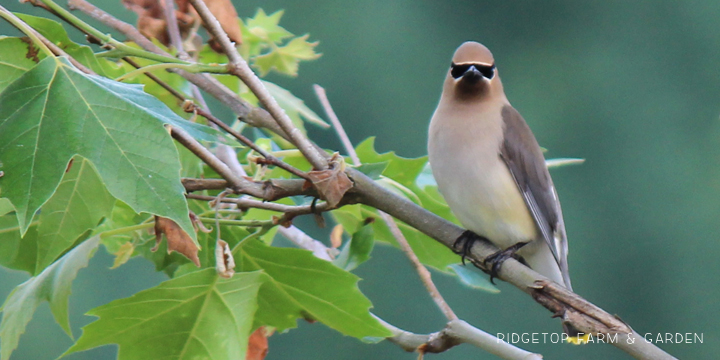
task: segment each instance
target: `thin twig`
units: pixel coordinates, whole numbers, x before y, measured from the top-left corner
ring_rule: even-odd
[[[461,320],[450,321],[444,329],[438,332],[426,335],[416,334],[398,328],[375,316],[376,319],[394,334],[388,340],[409,352],[420,350],[426,353],[440,353],[462,343],[467,343],[487,351],[503,359],[516,360],[538,360],[542,359],[542,355],[529,352],[503,341],[499,341],[496,337],[472,326],[466,322]]]
[[[226,124],[201,108],[197,107],[195,110],[197,114],[204,117],[225,131],[250,148],[264,157],[268,163],[279,167],[295,175],[304,179],[309,179],[307,174],[277,158],[260,147],[256,145],[253,141],[236,131]]]
[[[289,135],[293,143],[303,154],[313,166],[316,170],[325,170],[328,166],[328,161],[292,122],[292,121],[250,68],[246,61],[242,58],[216,18],[210,11],[204,1],[200,0],[190,0],[207,27],[209,31],[219,42],[231,62],[228,65],[229,72],[241,79],[256,96],[260,102],[270,113],[277,122],[280,127]]]
[[[355,151],[354,147],[332,107],[329,101],[324,88],[319,85],[315,84],[313,88],[327,115],[334,127],[341,141],[352,161],[354,165],[359,166],[360,164],[360,159]]]
[[[250,148],[263,156],[269,164],[277,166],[287,171],[292,174],[302,178],[308,180],[308,175],[304,172],[288,164],[274,156],[255,144],[253,141],[236,131],[202,107],[192,104],[183,108],[187,112],[192,112],[196,113],[222,129]],[[185,96],[151,73],[145,72],[144,74],[168,91],[179,100],[183,102],[188,101]],[[124,58],[126,62],[139,69],[139,65],[130,59]]]
[[[190,73],[179,69],[167,69],[183,77],[217,99],[229,108],[243,121],[252,126],[266,128],[276,133],[287,140],[291,139],[282,129],[266,110],[252,106],[243,100],[235,93],[210,75]],[[170,55],[140,33],[138,29],[131,25],[118,19],[84,0],[69,0],[68,5],[71,10],[78,10],[112,28],[121,33],[144,49],[154,53],[168,56]],[[64,20],[74,26],[74,24],[58,14]],[[83,28],[77,28],[82,31],[89,35]]]
[[[278,227],[278,232],[299,247],[313,252],[313,255],[319,258],[330,262],[339,252],[337,249],[327,247],[326,245],[308,235],[300,229],[293,225],[289,227]]]
[[[27,35],[38,47],[42,51],[47,55],[51,56],[55,55],[37,36],[38,33],[31,27],[8,10],[0,5],[0,17],[4,18],[6,21]]]
[[[192,111],[204,117],[215,125],[221,128],[249,147],[256,152],[260,153],[268,162],[281,168],[295,175],[308,180],[307,174],[280,160],[269,154],[249,139],[233,129],[212,115],[209,110],[202,95],[194,84],[191,84],[193,94],[201,104],[199,106],[188,107],[185,111]],[[172,43],[178,52],[180,58],[187,61],[189,57],[184,50],[180,33],[175,14],[175,7],[174,0],[165,0],[165,13],[168,24],[168,31]],[[157,76],[153,80],[158,81]],[[179,99],[184,101],[187,99]]]
[[[326,202],[321,202],[316,204],[314,212],[312,205],[288,205],[261,201],[240,197],[242,198],[232,198],[226,197],[221,199],[221,202],[236,204],[240,209],[255,208],[285,213],[290,213],[296,215],[301,215],[314,213],[315,211],[320,212],[330,210],[330,209]],[[213,201],[217,197],[193,194],[187,194],[186,197],[192,199],[206,201]]]
[[[48,7],[56,14],[74,26],[91,36],[100,41],[104,47],[110,46],[112,48],[125,55],[141,57],[156,61],[163,63],[170,63],[187,64],[189,63],[168,55],[156,53],[130,46],[114,39],[108,34],[103,33],[84,22],[51,0],[39,0]],[[201,71],[212,71],[211,68],[222,68],[222,66],[214,65],[195,64],[194,65]]]
[[[182,40],[177,22],[177,18],[175,12],[175,0],[165,0],[159,2],[164,5],[164,12],[166,20],[167,26],[168,35],[171,43],[174,48],[179,52],[183,52]]]
[[[206,148],[185,131],[177,127],[166,126],[170,127],[172,137],[192,152],[202,160],[222,177],[226,180],[228,185],[237,192],[245,193],[262,198],[267,195],[262,189],[254,183],[241,177],[237,176],[229,169],[227,165],[220,160]]]
[[[393,218],[385,212],[378,211],[380,215],[389,228],[391,232],[400,246],[401,249],[410,260],[421,279],[426,289],[435,303],[449,321],[458,320],[457,316],[446,302],[435,285],[431,278],[431,274],[427,269],[420,261],[410,246],[407,240],[402,233]]]
[[[174,88],[168,85],[167,83],[160,79],[155,75],[149,72],[145,72],[144,75],[146,76],[162,87],[169,92],[181,102],[185,101],[187,97]],[[123,57],[122,60],[126,62],[135,68],[140,70],[141,66],[136,62],[128,57]]]
[[[392,217],[386,213],[379,210],[378,212],[388,227],[403,251],[413,264],[425,287],[433,300],[449,321],[458,320],[457,316],[444,299],[431,279],[431,274],[427,269],[420,261],[414,252]],[[329,118],[349,155],[356,166],[361,165],[361,162],[341,123],[335,113],[327,97],[325,90],[318,85],[314,85],[314,89]]]

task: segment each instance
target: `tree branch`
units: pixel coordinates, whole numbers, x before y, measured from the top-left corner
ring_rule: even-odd
[[[226,197],[221,200],[221,202],[236,204],[240,209],[255,208],[279,212],[289,214],[293,217],[301,215],[310,214],[330,210],[330,208],[325,201],[314,206],[308,205],[288,205],[261,201],[245,198],[230,198]],[[206,201],[212,201],[216,200],[216,197],[210,196],[191,194],[187,194],[186,197],[192,199]]]
[[[507,259],[499,272],[499,278],[514,285],[532,296],[536,301],[567,322],[586,333],[618,334],[621,340],[612,344],[638,359],[675,359],[653,344],[645,341],[625,323],[577,295],[556,284],[513,259]],[[241,78],[256,94],[273,116],[271,117],[261,109],[251,107],[212,77],[205,75],[190,74],[180,70],[173,70],[219,99],[234,111],[249,124],[268,128],[292,140],[317,168],[322,169],[327,162],[321,153],[315,149],[312,143],[288,125],[286,116],[269,95],[221,30],[214,18],[200,0],[191,0],[201,14],[205,13],[205,22],[216,30],[211,30],[222,43],[229,57],[231,72]],[[357,201],[387,213],[424,233],[452,249],[454,242],[462,234],[463,229],[408,201],[383,188],[357,170],[349,168],[345,171],[354,183],[354,187],[344,196],[352,200],[345,203]],[[242,179],[241,184],[246,187],[235,191],[266,199],[277,199],[278,194],[282,195],[302,193],[302,187],[295,183],[286,183],[288,188],[278,187],[282,190],[268,192],[264,187],[268,185],[277,186],[276,180],[260,183]],[[72,7],[82,4],[96,11],[94,15],[110,26],[126,25],[125,31],[118,29],[129,37],[128,33],[136,33],[140,38],[132,39],[144,48],[152,44],[139,34],[135,28],[103,13],[97,13],[96,8],[83,0],[69,0]],[[483,268],[482,259],[499,250],[490,243],[476,242],[467,257],[477,266]],[[234,186],[238,178],[228,177],[226,182]],[[163,54],[160,48],[150,51]]]
[[[266,162],[279,167],[294,175],[307,180],[309,179],[307,174],[277,158],[271,154],[264,150],[249,139],[233,129],[222,121],[218,119],[208,112],[200,108],[196,107],[193,111],[197,112],[197,114],[202,116],[225,131],[250,148],[264,157]]]
[[[183,111],[195,113],[205,118],[213,124],[222,129],[250,148],[263,156],[268,164],[277,166],[287,171],[292,174],[307,180],[309,176],[300,170],[286,163],[264,150],[249,139],[236,131],[202,107],[198,106],[190,101],[185,96],[151,73],[144,72],[145,75],[169,92],[179,100],[183,102]],[[137,69],[139,69],[139,65],[131,59],[125,57],[124,60]],[[185,102],[189,102],[191,106],[185,106]],[[202,99],[201,94],[199,99]]]
[[[304,188],[305,180],[297,179],[273,179],[260,182],[256,182],[243,179],[244,180],[243,187],[234,190],[238,193],[247,194],[268,201],[272,201],[291,196],[304,196],[317,197],[317,192],[312,188]],[[182,178],[182,184],[188,192],[207,190],[222,190],[232,186],[227,180],[219,179],[208,179]],[[347,196],[343,200],[343,204],[349,204],[356,200],[351,196]]]
[[[542,360],[542,355],[529,352],[514,346],[504,341],[500,341],[494,336],[472,326],[466,322],[461,320],[456,320],[450,321],[444,329],[438,332],[425,335],[415,334],[398,328],[375,316],[376,319],[393,333],[393,336],[387,339],[410,353],[418,348],[425,353],[440,353],[462,343],[466,343],[487,351],[503,359],[520,360]]]
[[[501,267],[498,278],[512,284],[521,290],[529,294],[539,303],[585,334],[617,334],[622,340],[612,344],[638,359],[666,360],[674,358],[653,344],[645,341],[625,323],[579,296],[556,284],[511,257]],[[430,212],[382,187],[356,169],[346,169],[346,173],[353,180],[355,187],[352,191],[359,202],[385,212],[413,227],[452,249],[456,239],[463,233],[464,229]],[[479,241],[474,243],[467,258],[477,266],[485,270],[483,259],[495,253],[500,249],[489,243]]]
[[[175,0],[165,0],[160,3],[163,5],[163,8],[167,26],[167,30],[170,42],[175,49],[180,53],[185,53],[182,45],[182,40],[177,22],[177,18],[175,12]]]
[[[444,299],[433,282],[430,273],[427,269],[420,261],[392,217],[383,211],[378,211],[381,217],[388,227],[402,250],[410,260],[429,294],[441,311],[449,321],[458,320],[457,316]],[[335,113],[323,88],[317,84],[313,86],[315,92],[346,150],[353,161],[354,165],[359,166],[361,162],[352,144],[339,119]]]
[[[267,111],[261,108],[253,107],[216,79],[206,74],[196,74],[187,72],[180,69],[167,69],[183,77],[217,99],[230,109],[243,121],[252,126],[265,128],[276,133],[287,140],[291,139],[282,129]],[[116,18],[84,0],[69,0],[68,5],[71,10],[79,10],[92,18],[121,33],[145,50],[163,55],[170,55],[153,43],[143,35],[133,26]]]
[[[209,31],[219,42],[229,59],[229,72],[241,79],[256,96],[260,102],[268,111],[284,131],[290,137],[291,141],[303,154],[313,166],[316,170],[325,170],[328,166],[328,161],[292,122],[292,121],[271,95],[259,79],[252,71],[246,61],[242,58],[214,15],[212,14],[205,3],[201,0],[190,0],[207,27]]]
[[[361,164],[354,147],[332,107],[327,96],[325,89],[316,83],[313,88],[326,114],[330,120],[343,145],[351,159],[354,165],[358,166]]]

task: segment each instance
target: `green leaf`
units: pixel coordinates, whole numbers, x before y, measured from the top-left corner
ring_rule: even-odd
[[[29,39],[25,38],[26,39],[7,37],[0,37],[0,93],[15,80],[31,69],[45,56]]]
[[[64,355],[112,343],[119,345],[118,360],[150,359],[244,359],[247,351],[248,338],[252,330],[253,317],[257,308],[257,292],[265,277],[261,272],[236,274],[230,279],[220,278],[214,269],[206,269],[166,281],[155,287],[138,293],[128,298],[117,300],[89,311],[88,315],[98,316],[98,320],[84,327],[82,336]]]
[[[20,234],[20,228],[15,214],[8,214],[0,217],[0,265],[13,269],[25,271],[31,274],[35,274],[37,254],[37,221],[30,225],[23,238]]]
[[[314,60],[322,55],[314,52],[314,48],[318,45],[318,42],[307,42],[308,35],[304,35],[293,39],[284,46],[279,47],[275,47],[268,53],[256,57],[254,65],[260,72],[260,76],[264,76],[273,69],[281,73],[297,77],[298,65],[301,60]]]
[[[290,32],[278,25],[281,18],[284,12],[280,10],[268,16],[260,7],[253,18],[248,18],[245,24],[241,20],[241,28],[243,36],[243,40],[240,51],[244,58],[251,58],[259,54],[264,49],[273,44],[280,43],[283,39],[294,36]]]
[[[428,161],[423,169],[420,174],[416,179],[416,183],[420,188],[424,188],[427,186],[433,186],[437,187],[437,184],[432,173],[432,170]]]
[[[42,208],[39,218],[37,245],[38,252],[35,273],[39,272],[54,261],[59,256],[73,245],[80,235],[96,227],[100,221],[111,213],[115,200],[107,191],[91,164],[85,159],[75,157],[69,170],[63,177],[55,193]]]
[[[486,291],[492,293],[498,293],[501,291],[488,280],[486,275],[477,271],[471,266],[467,266],[460,264],[451,264],[448,268],[454,272],[462,283],[472,288]]]
[[[143,239],[149,240],[151,236],[146,229],[131,231],[123,231],[123,228],[132,227],[139,224],[149,222],[151,215],[146,213],[142,214],[138,214],[124,202],[116,200],[110,216],[95,230],[95,234],[101,234],[101,240],[108,253],[114,254],[119,251],[121,246],[128,241]],[[114,235],[107,232],[115,231]]]
[[[374,180],[379,180],[381,175],[387,168],[389,164],[389,161],[383,161],[385,162],[373,163],[364,163],[356,168],[359,171],[366,175],[370,178]]]
[[[280,10],[270,15],[266,14],[263,9],[259,8],[258,9],[254,17],[247,20],[247,28],[250,32],[243,34],[251,37],[254,36],[264,41],[269,42],[278,43],[284,39],[294,35],[282,27],[278,25],[280,20],[284,13],[284,11]]]
[[[77,154],[91,161],[111,194],[129,205],[137,212],[147,212],[172,219],[195,239],[195,234],[189,218],[183,187],[180,181],[180,166],[176,149],[163,123],[183,128],[200,138],[211,139],[204,127],[183,120],[154,98],[142,92],[138,86],[118,83],[98,76],[87,76],[77,71],[64,58],[47,58],[14,82],[0,94],[0,158],[5,174],[0,180],[0,191],[14,204],[22,234],[26,231],[30,221],[39,207],[47,201],[57,187],[69,160]]]
[[[554,159],[550,159],[546,160],[546,165],[548,169],[562,167],[570,165],[577,165],[581,164],[585,162],[585,159],[577,158],[558,158]]]
[[[323,128],[328,128],[331,126],[321,119],[315,112],[308,108],[302,100],[296,97],[289,91],[273,83],[265,81],[262,81],[266,88],[291,119],[296,126],[303,126],[302,119]]]
[[[427,161],[427,156],[414,159],[404,158],[397,155],[393,152],[389,152],[380,154],[374,149],[375,137],[371,137],[356,146],[356,151],[362,163],[372,163],[389,162],[387,168],[381,174],[396,181],[404,186],[411,188],[415,186],[415,182],[417,178],[423,170]]]
[[[368,224],[361,227],[357,232],[353,233],[351,240],[344,245],[340,253],[332,262],[337,266],[347,271],[351,271],[370,258],[374,243],[374,231],[371,224]]]
[[[120,246],[117,252],[113,253],[115,257],[113,265],[110,269],[115,269],[126,263],[132,256],[134,252],[134,247],[132,242],[126,242]]]
[[[392,152],[378,154],[374,148],[374,138],[369,138],[355,148],[363,164],[381,163],[386,162],[387,164],[380,177],[379,184],[436,214],[452,222],[458,223],[442,197],[437,194],[436,187],[428,184],[421,188],[418,179],[428,175],[427,157],[411,159],[401,157]],[[422,263],[444,272],[448,272],[447,266],[458,262],[460,257],[445,246],[415,229],[399,221],[397,224]],[[358,230],[367,217],[380,218],[375,209],[362,205],[354,205],[355,209],[348,213],[348,206],[332,211],[333,216],[338,223],[342,224],[347,231],[353,232]],[[394,237],[383,221],[377,221],[373,223],[376,240],[398,246]]]
[[[3,216],[15,210],[11,202],[6,198],[0,198],[0,216]]]
[[[270,278],[262,287],[259,294],[259,308],[256,316],[258,324],[274,326],[280,330],[296,327],[296,318],[304,318],[317,320],[340,332],[360,339],[371,336],[379,336],[386,337],[392,335],[369,312],[372,303],[357,288],[358,277],[333,265],[329,262],[317,258],[309,251],[297,249],[271,247],[256,239],[248,239],[236,247],[233,252],[238,271],[246,271],[263,270]]]
[[[98,236],[86,241],[69,252],[37,276],[32,278],[15,288],[3,305],[3,317],[0,326],[0,359],[8,360],[12,352],[17,346],[20,336],[24,331],[33,314],[42,301],[48,301],[52,312],[57,322],[70,337],[72,337],[68,316],[68,300],[71,290],[71,285],[79,270],[87,266],[89,259],[94,253],[100,242]]]
[[[404,223],[400,221],[395,221],[413,250],[423,264],[430,266],[440,271],[448,272],[447,267],[451,264],[457,263],[460,259],[458,255],[454,253],[447,247]],[[349,232],[357,232],[369,216],[379,220],[380,217],[376,209],[363,205],[353,205],[351,206],[345,206],[341,209],[333,210],[332,214],[336,222],[340,223]],[[372,225],[374,229],[374,240],[393,245],[400,248],[391,232],[384,221],[374,221]]]
[[[96,57],[90,47],[77,44],[70,39],[62,24],[50,19],[19,13],[14,13],[20,18],[29,25],[50,41],[66,52],[70,56],[96,73],[102,75],[106,75],[105,70]],[[100,60],[106,63],[107,60]]]
[[[181,117],[187,118],[191,116],[181,108],[181,102],[167,90],[146,75],[142,74],[123,79],[123,83],[143,84],[143,91],[153,96],[161,101]],[[190,94],[189,82],[182,77],[174,73],[162,69],[148,71],[166,84],[184,94]],[[126,74],[137,69],[126,62],[121,62],[118,68],[113,70],[112,78],[116,78]],[[133,58],[140,67],[143,67],[157,63],[150,60],[139,58]],[[164,50],[169,51],[166,47],[157,41],[155,44]],[[105,59],[100,57],[101,64],[111,64]],[[129,46],[140,48],[139,46],[133,43],[128,43]]]

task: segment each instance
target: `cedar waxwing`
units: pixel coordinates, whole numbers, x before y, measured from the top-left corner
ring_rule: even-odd
[[[456,51],[446,77],[440,101],[430,123],[428,148],[430,164],[439,189],[455,215],[465,228],[505,250],[518,253],[530,268],[571,290],[567,261],[567,242],[560,204],[541,150],[533,134],[522,117],[510,104],[504,92],[492,54],[486,47],[476,42],[465,42]],[[466,250],[472,239],[466,238]]]

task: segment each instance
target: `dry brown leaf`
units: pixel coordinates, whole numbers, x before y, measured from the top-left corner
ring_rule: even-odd
[[[260,327],[253,332],[250,336],[248,342],[248,348],[246,356],[246,360],[263,360],[266,356],[268,352],[268,345],[267,336],[264,327]]]
[[[166,46],[169,45],[169,36],[167,30],[167,23],[165,19],[164,8],[164,0],[121,0],[124,6],[138,15],[137,27],[144,36],[157,39]],[[187,0],[176,0],[177,8],[175,12],[182,39],[184,40],[190,33],[190,31],[199,18],[193,10],[191,13],[189,4]]]
[[[332,248],[339,248],[342,244],[342,235],[344,230],[342,224],[337,224],[332,230],[330,235],[330,239]]]
[[[330,207],[333,208],[341,201],[344,195],[349,189],[353,187],[353,183],[344,172],[345,165],[343,158],[336,153],[330,161],[328,170],[315,170],[308,172],[308,177],[318,192],[321,198],[325,199]]]
[[[182,254],[192,261],[197,267],[200,267],[200,261],[198,255],[198,248],[189,235],[185,231],[181,229],[179,225],[172,220],[164,217],[155,216],[155,227],[156,245],[152,251],[156,251],[162,239],[162,234],[165,234],[167,241],[167,249],[168,253],[176,251]]]
[[[231,41],[235,42],[236,46],[239,46],[242,42],[242,34],[237,12],[236,11],[230,0],[205,0],[205,2],[212,14],[216,17],[222,28],[227,34]],[[223,52],[222,49],[214,38],[207,43],[216,51],[219,52]]]
[[[235,263],[230,249],[228,243],[222,240],[218,240],[216,244],[215,252],[216,262],[216,269],[219,275],[224,278],[231,278],[234,274]]]

